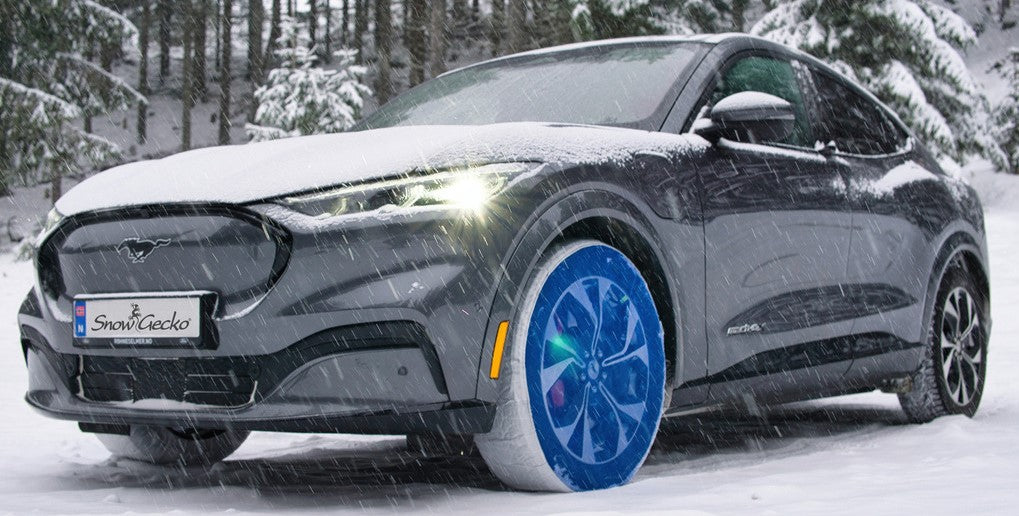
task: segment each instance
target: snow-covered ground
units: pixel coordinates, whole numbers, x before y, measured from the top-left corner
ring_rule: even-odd
[[[1019,218],[1019,178],[977,172],[973,182],[986,197],[991,264],[994,327],[991,342],[989,377],[982,408],[974,420],[951,416],[923,426],[906,425],[894,396],[875,393],[787,406],[769,413],[766,420],[670,420],[643,470],[631,485],[608,491],[578,494],[532,494],[505,491],[478,458],[424,455],[405,451],[404,438],[256,433],[233,457],[210,472],[185,471],[112,460],[94,437],[79,432],[73,423],[51,420],[32,412],[22,399],[26,378],[13,315],[32,280],[30,263],[14,262],[9,254],[0,253],[0,379],[0,513],[140,513],[178,511],[185,513],[226,512],[370,512],[407,511],[449,513],[496,511],[547,513],[615,513],[620,512],[822,514],[1013,514],[1019,502],[1019,388],[1019,317],[1014,316],[1019,303]]]

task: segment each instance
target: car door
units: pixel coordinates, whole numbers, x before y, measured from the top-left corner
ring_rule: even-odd
[[[706,117],[713,102],[742,91],[761,91],[790,101],[796,113],[795,128],[787,140],[752,144],[720,140],[713,148],[713,162],[701,170],[706,266],[706,331],[708,342],[708,369],[712,400],[726,400],[752,392],[757,400],[777,399],[796,391],[816,391],[819,385],[838,381],[850,365],[851,352],[842,336],[850,333],[852,323],[832,312],[841,306],[852,223],[841,166],[817,151],[808,114],[811,110],[801,87],[810,72],[799,62],[777,56],[749,54],[730,59],[699,112]]]
[[[909,373],[916,365],[916,354],[909,344],[921,341],[922,303],[931,266],[924,220],[928,215],[953,204],[950,198],[937,199],[933,194],[944,190],[928,188],[925,181],[940,181],[927,157],[912,148],[909,136],[884,109],[860,90],[841,79],[820,69],[815,69],[812,74],[818,111],[814,130],[818,139],[829,143],[833,157],[846,165],[848,172],[848,196],[853,214],[853,229],[847,269],[846,290],[857,298],[851,305],[854,323],[854,361],[851,376],[864,383],[870,378],[886,377],[893,373]]]

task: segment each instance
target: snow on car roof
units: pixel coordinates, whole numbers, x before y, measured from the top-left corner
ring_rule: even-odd
[[[639,36],[579,42],[531,50],[504,56],[469,65],[445,72],[439,77],[477,66],[500,62],[526,56],[537,56],[566,51],[570,51],[609,46],[648,43],[658,44],[663,43],[692,43],[717,44],[729,39],[739,38],[760,39],[766,41],[758,37],[743,33],[720,33],[716,34],[680,35],[665,35]]]

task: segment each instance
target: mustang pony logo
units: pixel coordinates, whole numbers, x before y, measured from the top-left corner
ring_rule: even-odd
[[[156,248],[167,246],[171,243],[169,239],[159,239],[155,241],[145,239],[133,238],[126,238],[115,248],[118,252],[126,250],[129,257],[133,263],[142,263]]]

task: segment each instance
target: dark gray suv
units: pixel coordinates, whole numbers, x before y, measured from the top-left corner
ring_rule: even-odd
[[[765,40],[734,35],[611,40],[518,54],[453,71],[408,91],[366,118],[353,132],[191,152],[116,168],[88,179],[60,199],[38,244],[38,281],[19,311],[21,338],[30,378],[27,401],[47,416],[77,421],[118,455],[157,463],[208,464],[228,456],[252,430],[472,436],[491,469],[512,487],[536,490],[587,490],[625,484],[645,460],[663,416],[882,389],[899,395],[908,417],[920,423],[943,414],[974,414],[984,386],[989,318],[989,287],[982,211],[974,191],[945,174],[921,143],[873,96],[813,58]]]

